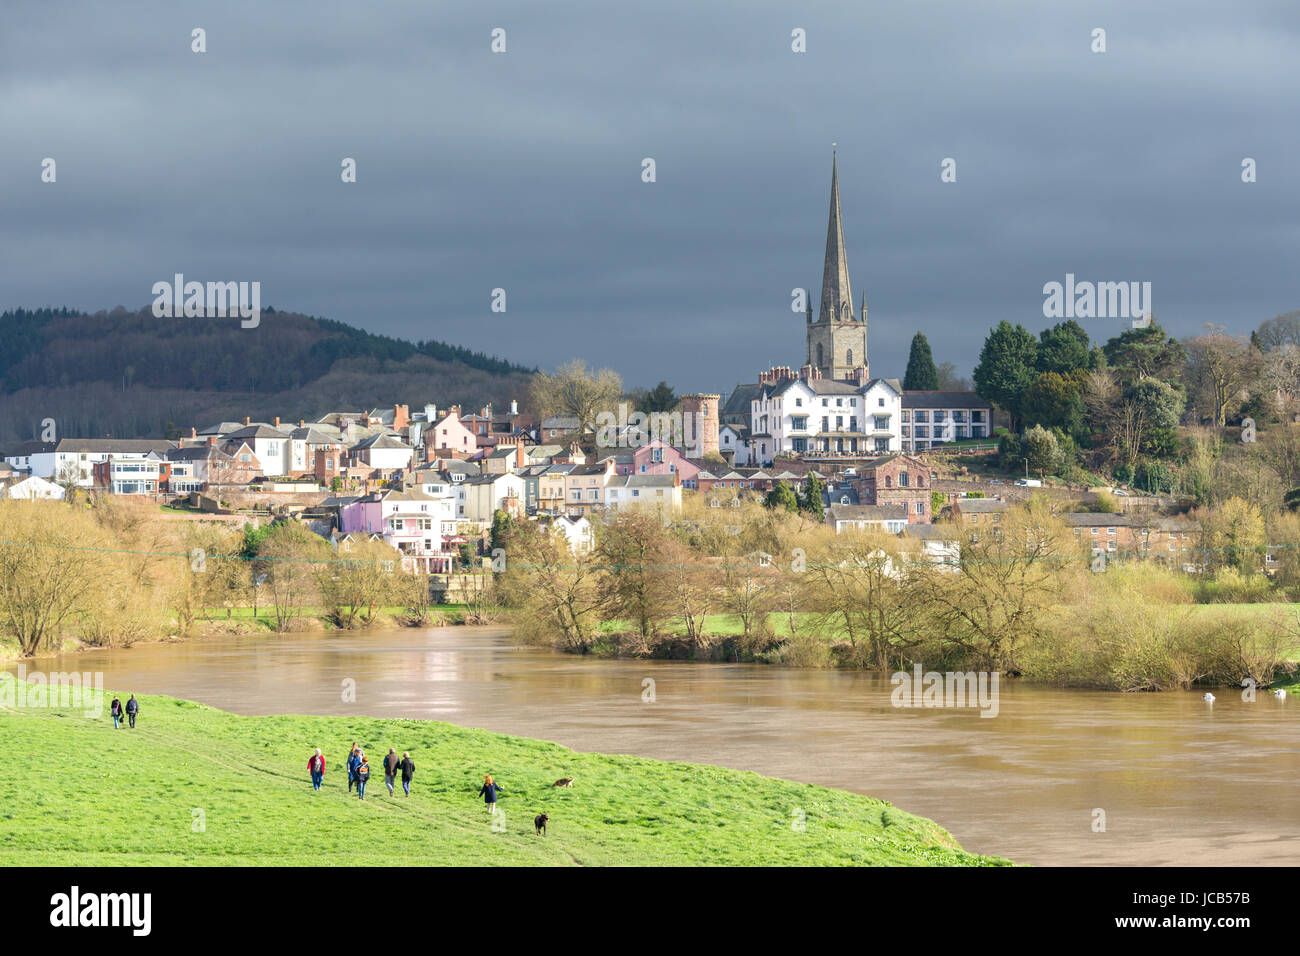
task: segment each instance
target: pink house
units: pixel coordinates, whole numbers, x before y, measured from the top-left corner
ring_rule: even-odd
[[[454,498],[447,496],[435,497],[416,491],[393,491],[380,492],[343,506],[339,512],[339,531],[343,534],[382,534],[384,541],[400,553],[403,570],[410,572],[445,573],[451,569],[452,555],[445,549],[445,541],[456,534]]]
[[[426,447],[436,450],[449,450],[466,454],[474,453],[478,446],[478,442],[473,432],[461,422],[458,412],[454,408],[432,427],[430,436],[426,433],[425,441]]]
[[[658,475],[677,474],[682,483],[693,481],[700,471],[700,466],[692,462],[678,449],[659,439],[654,439],[648,443],[635,449],[632,455],[631,475]]]

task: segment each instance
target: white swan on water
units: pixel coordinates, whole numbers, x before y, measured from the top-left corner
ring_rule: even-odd
[[[1214,702],[1216,699],[1214,695],[1208,692],[1204,694],[1202,699],[1207,702]]]
[[[1283,689],[1280,688],[1273,691],[1274,696],[1279,699],[1285,699],[1288,693]]]

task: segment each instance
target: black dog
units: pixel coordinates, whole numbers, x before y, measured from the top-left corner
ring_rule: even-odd
[[[534,821],[536,834],[541,835],[546,835],[546,830],[549,817],[544,813],[537,816]]]

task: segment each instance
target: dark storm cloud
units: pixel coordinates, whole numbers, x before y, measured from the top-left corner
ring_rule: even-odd
[[[1179,335],[1216,321],[1240,332],[1300,303],[1296,280],[1300,12],[1291,4],[961,3],[692,3],[651,4],[7,3],[0,13],[0,289],[4,307],[61,303],[88,309],[148,303],[152,282],[171,277],[261,280],[264,302],[411,338],[439,338],[548,367],[575,355],[620,369],[627,382],[725,390],[769,364],[803,361],[802,318],[789,311],[790,288],[820,282],[832,141],[838,141],[846,239],[855,294],[868,293],[873,373],[901,376],[912,332],[926,331],[937,356],[969,371],[987,328],[1003,317],[1042,329],[1042,285],[1073,272],[1081,279],[1152,281],[1157,318]],[[359,183],[339,182],[342,157],[356,157]],[[44,156],[58,161],[58,184],[38,182]],[[491,28],[507,29],[508,53],[489,52]],[[190,53],[190,29],[206,28],[208,53]],[[1240,182],[1244,156],[1259,161],[1259,183]],[[492,288],[507,289],[509,312],[489,312]],[[1092,28],[1106,28],[1108,53],[1090,53]],[[958,182],[939,182],[942,158],[957,159]],[[1094,338],[1118,332],[1118,320],[1090,320]],[[807,30],[808,53],[790,52],[792,28]],[[642,184],[640,161],[654,157],[659,181]]]

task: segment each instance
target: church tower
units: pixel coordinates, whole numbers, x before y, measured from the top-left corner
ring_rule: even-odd
[[[833,152],[831,196],[820,307],[817,321],[813,322],[812,303],[808,304],[806,317],[807,329],[807,364],[818,370],[823,378],[839,380],[869,379],[869,366],[867,352],[867,313],[864,293],[860,314],[855,316],[842,226],[838,185],[837,161]]]

